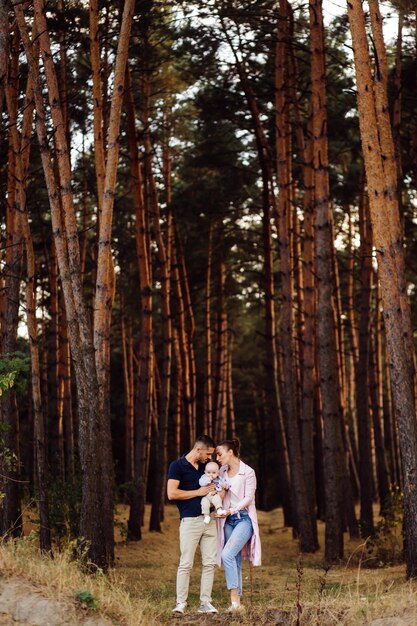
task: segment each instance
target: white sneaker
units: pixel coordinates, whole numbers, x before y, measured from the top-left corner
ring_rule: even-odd
[[[210,523],[211,519],[210,515],[206,515],[204,518],[204,524],[208,524],[207,525]]]
[[[243,605],[239,604],[236,602],[232,602],[227,611],[229,613],[244,612],[245,609]]]
[[[216,513],[220,516],[224,516],[226,514],[226,510],[222,509],[224,508],[221,508],[221,507],[217,509]]]
[[[174,613],[179,613],[183,614],[184,613],[187,606],[187,603],[183,603],[179,602],[172,611]]]
[[[218,610],[209,602],[205,602],[207,603],[201,603],[201,604],[198,610],[198,613],[218,613]]]

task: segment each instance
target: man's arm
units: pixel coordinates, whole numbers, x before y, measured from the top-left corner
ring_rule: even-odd
[[[196,497],[200,496],[204,496],[211,492],[215,492],[212,484],[207,485],[195,490],[182,490],[178,488],[180,481],[173,479],[168,479],[167,484],[167,494],[168,500],[187,500]]]

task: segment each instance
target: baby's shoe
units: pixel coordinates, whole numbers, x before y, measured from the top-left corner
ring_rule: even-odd
[[[220,516],[224,516],[226,513],[226,511],[221,507],[217,509],[216,513]]]
[[[204,524],[209,524],[211,520],[211,519],[210,515],[206,515],[204,518]]]

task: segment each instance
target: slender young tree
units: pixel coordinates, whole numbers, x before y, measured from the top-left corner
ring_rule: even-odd
[[[9,55],[8,53],[9,41],[9,33],[8,14],[9,4],[7,0],[0,0],[0,109],[3,110],[3,101],[5,92],[5,88],[7,80],[7,75]]]
[[[21,196],[22,188],[20,169],[19,141],[16,128],[17,120],[19,84],[19,51],[20,41],[19,32],[16,28],[12,37],[10,51],[11,58],[8,64],[8,75],[5,87],[6,103],[9,121],[8,138],[8,170],[6,220],[6,251],[4,269],[4,290],[2,302],[1,341],[3,354],[13,354],[17,348],[17,340],[19,297],[23,262],[23,249],[24,239],[21,216],[21,207],[24,200]],[[20,472],[15,462],[11,467],[2,464],[2,490],[4,494],[2,509],[2,533],[6,536],[18,536],[22,530],[19,479]],[[15,392],[11,390],[0,401],[1,419],[4,428],[3,445],[19,460],[19,418]]]
[[[141,512],[143,508],[145,495],[144,485],[145,467],[145,452],[151,419],[150,402],[150,397],[153,380],[152,355],[153,338],[152,333],[153,326],[152,309],[153,304],[152,293],[152,271],[150,255],[149,234],[149,222],[146,216],[146,208],[143,191],[143,185],[137,138],[135,103],[133,97],[130,69],[127,65],[126,74],[125,107],[126,107],[133,203],[135,211],[135,233],[139,275],[141,336],[139,351],[138,377],[134,416],[133,490],[131,496],[131,502],[128,526],[129,538],[141,540]]]
[[[335,321],[333,299],[333,288],[334,282],[332,264],[333,247],[329,197],[328,152],[326,96],[324,42],[324,32],[321,0],[309,0],[310,27],[312,123],[313,137],[314,201],[316,217],[315,230],[316,265],[318,292],[318,354],[324,430],[324,480],[326,529],[325,534],[325,559],[330,562],[335,561],[343,555],[342,498],[342,472],[341,461],[342,455],[340,397]]]
[[[290,226],[290,218],[292,211],[291,194],[291,161],[287,158],[291,150],[291,128],[289,122],[290,95],[286,86],[288,82],[289,34],[289,18],[287,0],[281,0],[279,7],[278,34],[276,48],[275,86],[276,92],[276,134],[277,174],[279,189],[278,201],[275,206],[280,257],[282,303],[281,312],[282,321],[281,342],[283,358],[283,385],[285,404],[288,448],[291,474],[292,492],[301,552],[315,552],[317,544],[313,527],[314,523],[309,504],[303,469],[299,428],[297,371],[295,362],[293,312],[293,297],[291,263]]]
[[[212,339],[211,316],[211,292],[212,270],[213,225],[210,224],[208,241],[207,266],[205,294],[205,347],[206,351],[205,362],[205,375],[204,398],[203,431],[212,437],[213,433],[213,383],[212,360]]]
[[[220,441],[224,439],[227,435],[227,395],[228,367],[228,323],[225,299],[226,267],[222,253],[219,260],[218,275],[217,310],[216,339],[215,390],[215,421],[214,434],[215,440]]]
[[[170,394],[171,388],[172,348],[171,292],[171,254],[173,234],[173,228],[171,208],[172,197],[171,190],[171,158],[169,142],[169,132],[167,134],[163,148],[164,178],[166,198],[166,231],[164,239],[161,227],[162,220],[159,201],[154,176],[150,177],[153,201],[153,221],[160,265],[162,324],[162,348],[161,379],[158,408],[158,436],[156,442],[156,471],[150,522],[150,530],[161,532],[161,524],[163,517],[163,506],[165,499],[165,484],[168,458],[167,449]],[[164,127],[169,129],[169,109],[165,106]],[[150,143],[145,143],[145,149],[151,149]],[[146,120],[146,126],[150,121]]]
[[[360,518],[362,536],[366,537],[373,532],[373,480],[371,446],[371,429],[369,391],[369,378],[370,322],[371,291],[372,283],[372,240],[369,220],[366,219],[366,200],[359,203],[359,225],[361,241],[360,254],[360,278],[361,288],[359,334],[359,354],[356,372],[356,399],[358,428],[359,450],[360,496],[361,509]]]

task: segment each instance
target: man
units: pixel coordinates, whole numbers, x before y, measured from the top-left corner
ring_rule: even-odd
[[[211,604],[211,597],[216,559],[217,545],[217,532],[215,519],[211,519],[210,524],[205,524],[201,509],[201,498],[214,490],[214,485],[199,486],[199,480],[204,472],[205,464],[210,460],[215,449],[214,441],[206,435],[202,435],[197,438],[191,451],[170,464],[168,473],[167,490],[168,499],[177,503],[181,518],[179,531],[180,539],[180,561],[177,573],[176,591],[177,595],[177,603],[172,612],[177,613],[184,613],[187,604],[190,576],[196,550],[199,544],[202,558],[202,568],[200,592],[200,606],[197,612],[204,613],[218,613],[217,609]]]

